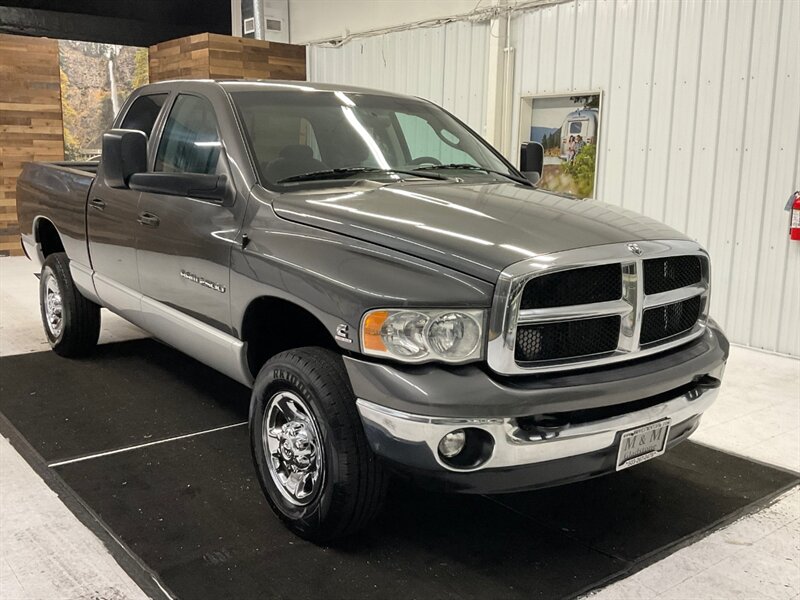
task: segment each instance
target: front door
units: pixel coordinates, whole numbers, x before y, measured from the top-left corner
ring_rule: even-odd
[[[152,332],[157,335],[166,327],[172,327],[175,315],[170,311],[178,311],[190,319],[186,323],[201,322],[228,333],[231,329],[229,281],[230,254],[242,220],[243,201],[239,201],[230,206],[195,198],[143,192],[139,198],[137,236],[137,260],[144,307]],[[176,98],[169,112],[156,153],[154,171],[217,174],[230,176],[212,105],[207,99],[196,95],[180,94]]]

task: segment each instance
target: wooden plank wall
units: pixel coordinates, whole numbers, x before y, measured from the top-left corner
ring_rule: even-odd
[[[21,254],[16,208],[16,180],[25,161],[59,161],[64,159],[64,152],[58,45],[57,40],[0,34],[0,143],[0,256],[17,255]]]
[[[204,33],[168,41],[149,47],[149,79],[151,83],[173,79],[209,78],[209,57],[208,34]]]
[[[305,46],[203,33],[166,42],[150,47],[149,62],[151,82],[173,79],[199,78],[228,79],[256,78],[306,81],[306,50]]]
[[[209,33],[210,77],[217,79],[230,78],[234,79],[251,78],[306,81],[306,47],[299,45],[232,37]]]
[[[21,254],[16,212],[16,180],[25,161],[59,161],[64,159],[64,152],[58,42],[52,39],[0,34],[0,168],[0,256]],[[247,39],[204,33],[159,44],[150,48],[150,81],[180,78],[248,78],[306,80],[305,46]]]

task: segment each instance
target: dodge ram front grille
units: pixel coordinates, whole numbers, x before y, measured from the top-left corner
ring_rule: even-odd
[[[520,326],[517,332],[515,359],[519,362],[545,361],[563,358],[599,354],[616,350],[619,335],[620,323],[619,315],[599,318]]]
[[[644,292],[648,295],[665,292],[699,283],[702,278],[702,257],[694,255],[695,256],[679,256],[644,260]]]
[[[608,264],[598,266],[574,269],[557,272],[545,277],[532,278],[525,286],[522,296],[520,309],[528,309],[558,307],[616,300],[622,297],[622,275],[620,264]]]
[[[685,332],[691,329],[698,320],[701,306],[701,299],[698,295],[690,299],[645,310],[643,314],[640,338],[640,344],[645,345],[663,340]]]
[[[501,374],[515,374],[588,367],[635,358],[670,348],[695,338],[705,330],[708,307],[709,262],[706,254],[697,244],[687,241],[658,241],[591,247],[539,256],[514,264],[503,272],[497,284],[490,321],[490,335],[487,356],[490,367]]]

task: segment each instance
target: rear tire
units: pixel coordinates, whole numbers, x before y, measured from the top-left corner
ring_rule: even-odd
[[[313,346],[279,353],[266,363],[256,378],[250,409],[250,425],[251,447],[261,486],[272,509],[288,528],[301,537],[316,542],[327,542],[350,535],[365,527],[380,511],[385,497],[387,478],[382,467],[369,447],[355,403],[355,398],[341,357],[332,351]]]
[[[69,260],[64,252],[49,254],[43,265],[39,284],[41,314],[45,333],[52,349],[62,357],[80,357],[91,353],[98,341],[101,320],[99,306],[83,296],[75,286],[69,268]]]

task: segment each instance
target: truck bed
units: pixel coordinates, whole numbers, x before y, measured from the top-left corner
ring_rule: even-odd
[[[50,165],[70,170],[79,171],[95,176],[99,165],[99,161],[59,161],[57,162],[40,163],[43,164]]]
[[[34,239],[34,229],[39,218],[46,217],[56,228],[65,246],[70,245],[68,252],[72,259],[88,265],[89,261],[86,239],[86,207],[89,191],[94,181],[99,162],[94,161],[65,161],[61,162],[26,162],[17,183],[17,210],[21,236],[30,240]]]

